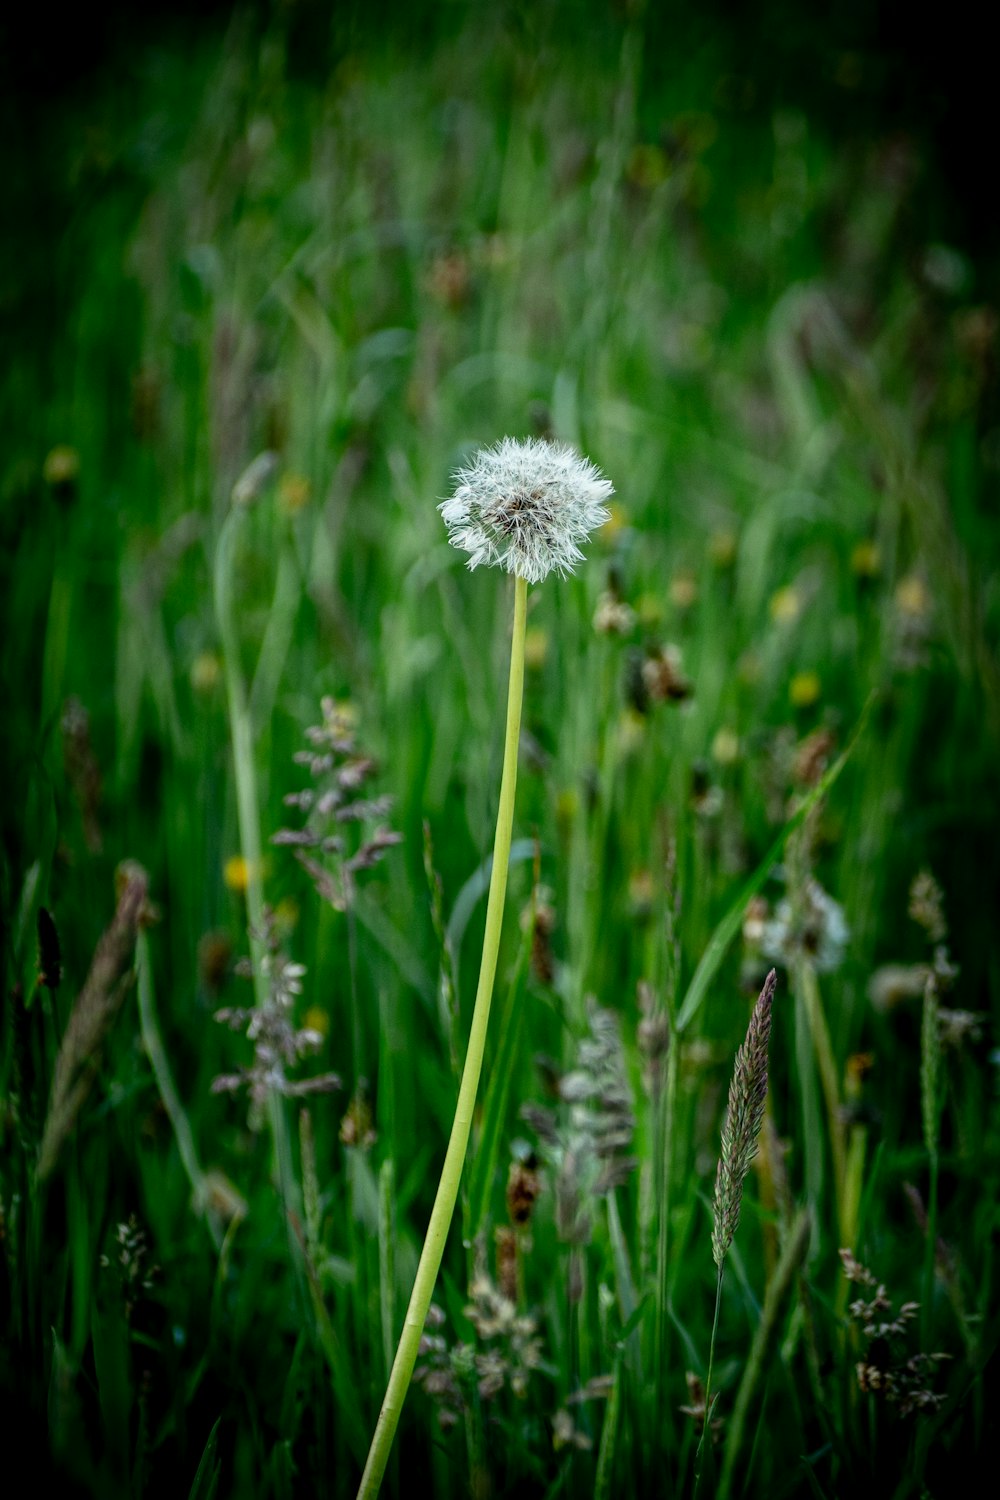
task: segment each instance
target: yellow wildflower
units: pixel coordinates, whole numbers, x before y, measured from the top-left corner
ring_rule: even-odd
[[[224,883],[229,890],[238,893],[245,893],[249,883],[250,867],[246,859],[242,855],[236,854],[227,859],[223,868],[223,877]]]
[[[53,448],[46,457],[43,467],[43,476],[47,484],[55,486],[69,485],[75,482],[79,476],[80,462],[79,455],[75,449],[67,445],[60,445]]]
[[[770,600],[769,609],[772,620],[780,624],[790,624],[797,620],[802,611],[802,601],[801,597],[794,587],[788,586],[777,590]]]
[[[821,681],[816,671],[802,671],[794,675],[789,686],[789,697],[793,707],[802,708],[810,707],[818,701],[821,693]]]
[[[919,574],[913,573],[900,580],[895,591],[895,601],[900,612],[914,618],[926,617],[930,609],[930,596],[926,583]]]
[[[850,565],[853,573],[860,578],[867,579],[874,577],[879,573],[881,566],[881,557],[880,550],[877,544],[870,540],[864,540],[857,543],[851,553]]]
[[[307,1009],[303,1017],[303,1027],[308,1031],[314,1032],[324,1039],[328,1036],[330,1029],[330,1015],[326,1009],[318,1005],[313,1005]]]

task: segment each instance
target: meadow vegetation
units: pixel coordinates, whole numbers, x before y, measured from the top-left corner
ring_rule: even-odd
[[[998,1121],[996,764],[1000,731],[996,267],[948,243],[943,200],[920,137],[889,130],[851,134],[787,104],[768,106],[721,42],[654,54],[662,39],[640,6],[580,8],[587,25],[565,27],[555,6],[450,7],[431,41],[372,28],[305,55],[291,7],[134,51],[128,70],[93,82],[48,129],[9,249],[18,351],[0,375],[4,746],[0,1096],[0,1428],[65,1495],[285,1497],[354,1495],[396,1345],[452,1117],[478,966],[500,773],[513,582],[498,570],[465,571],[436,509],[471,452],[508,434],[573,443],[615,483],[612,513],[574,576],[531,588],[510,886],[484,1074],[462,1192],[385,1489],[459,1496],[656,1496],[702,1494],[933,1494],[984,1449],[995,1392]],[[715,1196],[727,1093],[758,995],[773,966],[774,1000],[741,1054],[758,1151],[744,1129]],[[830,62],[848,110],[859,59]]]

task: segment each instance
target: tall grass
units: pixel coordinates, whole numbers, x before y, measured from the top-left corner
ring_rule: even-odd
[[[66,207],[54,241],[16,230],[47,266],[62,323],[35,339],[28,301],[1,387],[11,435],[2,463],[4,686],[3,1032],[0,1041],[0,1419],[46,1476],[87,1495],[354,1494],[412,1283],[469,1033],[500,764],[509,592],[500,576],[468,580],[436,513],[457,463],[507,432],[575,442],[616,479],[616,508],[577,578],[531,598],[509,902],[524,918],[507,923],[469,1166],[386,1489],[399,1493],[418,1473],[438,1495],[681,1494],[693,1487],[715,1301],[710,1204],[728,1081],[763,975],[778,966],[768,1114],[725,1269],[705,1447],[726,1493],[930,1492],[985,1443],[997,1329],[993,1207],[998,1176],[992,935],[998,874],[992,793],[1000,703],[996,665],[995,270],[944,244],[917,140],[844,138],[798,111],[755,105],[718,43],[654,58],[642,9],[602,12],[572,35],[543,7],[449,12],[432,46],[336,32],[304,56],[299,20],[237,18],[224,36],[136,53],[128,100],[106,79],[52,126],[39,190]],[[402,839],[338,884],[372,827],[341,821],[339,848],[272,843],[310,779],[306,734],[326,696],[351,730],[343,764],[369,779]],[[283,962],[306,969],[288,1025],[313,1042],[258,1119],[242,1093],[211,1090],[261,1063],[253,1043],[212,1018],[272,1003],[260,933],[265,906]],[[58,1113],[59,1077],[121,911],[113,872],[131,858],[147,872],[146,923],[121,951],[74,1117]],[[949,946],[907,915],[911,883],[927,867],[943,892]],[[342,1089],[300,1100],[292,1088],[322,1074]]]

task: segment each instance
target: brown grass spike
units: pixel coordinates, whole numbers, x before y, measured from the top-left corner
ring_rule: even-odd
[[[145,872],[133,862],[122,867],[120,895],[114,917],[98,943],[87,979],[75,1002],[56,1060],[49,1106],[39,1157],[38,1177],[41,1182],[50,1176],[71,1133],[95,1078],[103,1045],[131,981],[136,932],[145,914],[148,883]]]
[[[753,1010],[745,1040],[737,1053],[722,1136],[722,1149],[716,1179],[712,1244],[715,1263],[721,1268],[738,1226],[745,1178],[756,1150],[763,1119],[768,1085],[768,1049],[776,974],[773,968],[768,975]]]

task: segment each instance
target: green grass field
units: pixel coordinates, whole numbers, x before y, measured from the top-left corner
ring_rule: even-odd
[[[66,101],[12,177],[3,324],[17,335],[0,377],[0,596],[3,612],[3,1013],[0,1052],[0,1431],[64,1496],[352,1496],[357,1488],[409,1294],[451,1123],[476,983],[503,747],[513,581],[495,568],[467,572],[437,513],[459,464],[506,434],[570,442],[616,486],[612,512],[574,577],[531,588],[513,852],[493,1015],[461,1197],[384,1492],[486,1497],[693,1495],[714,1312],[713,1194],[729,1078],[765,973],[776,966],[767,1114],[722,1284],[700,1495],[942,1495],[986,1447],[996,1395],[998,1116],[997,786],[1000,592],[997,264],[948,239],[948,200],[926,139],[890,128],[851,131],[765,98],[722,41],[690,21],[665,53],[663,21],[640,7],[450,6],[434,24],[335,31],[317,54],[289,9],[147,41]],[[865,59],[831,53],[827,93],[849,114]]]

